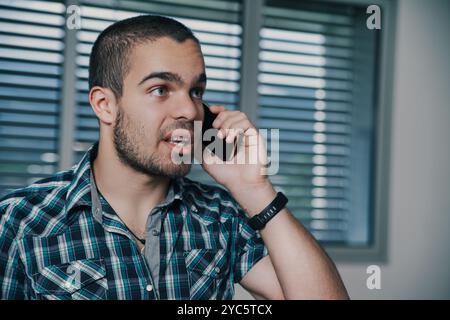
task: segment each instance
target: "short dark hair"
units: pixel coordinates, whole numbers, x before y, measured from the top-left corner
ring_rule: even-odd
[[[101,86],[111,89],[117,98],[122,97],[123,81],[129,69],[129,55],[132,49],[138,44],[144,43],[146,41],[154,41],[162,37],[168,37],[180,43],[188,39],[194,40],[200,46],[199,40],[194,35],[191,30],[181,23],[173,19],[167,17],[156,15],[142,15],[116,22],[101,32],[94,44],[91,52],[89,66],[89,90],[95,86]]]

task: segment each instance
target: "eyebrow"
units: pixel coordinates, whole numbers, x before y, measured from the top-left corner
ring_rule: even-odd
[[[138,85],[142,84],[148,80],[155,78],[161,79],[166,81],[173,82],[177,83],[179,85],[183,85],[184,83],[180,75],[170,72],[154,72],[146,76],[140,81]],[[205,83],[207,82],[207,78],[205,73],[202,73],[196,77],[193,82],[194,84]]]

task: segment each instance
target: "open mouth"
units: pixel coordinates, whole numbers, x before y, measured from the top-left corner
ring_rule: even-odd
[[[190,138],[189,138],[182,136],[174,136],[176,137],[172,137],[168,140],[165,141],[176,146],[182,147],[187,145],[191,143]]]
[[[164,141],[169,147],[175,151],[183,154],[186,153],[190,152],[192,147],[192,137],[193,133],[188,130],[184,129],[175,129],[167,134],[164,140]]]

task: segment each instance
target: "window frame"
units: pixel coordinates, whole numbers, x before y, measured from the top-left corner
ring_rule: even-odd
[[[366,261],[386,263],[388,259],[388,252],[387,248],[388,236],[389,201],[390,189],[390,158],[391,143],[393,95],[395,43],[397,0],[327,0],[331,3],[346,3],[358,5],[378,5],[381,9],[381,30],[390,30],[380,33],[378,59],[378,65],[376,77],[374,102],[375,110],[375,133],[373,163],[374,174],[371,178],[375,180],[373,184],[372,219],[372,244],[366,247],[356,248],[329,248],[328,252],[336,261],[355,262],[362,262]]]

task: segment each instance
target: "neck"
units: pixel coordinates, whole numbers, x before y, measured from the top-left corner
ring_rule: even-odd
[[[151,210],[165,199],[169,188],[170,179],[166,177],[156,176],[151,176],[138,172],[121,162],[116,153],[112,142],[99,140],[98,153],[96,158],[93,163],[93,169],[96,185],[99,190],[119,216],[127,225],[130,228],[140,234],[144,232],[146,221]]]

